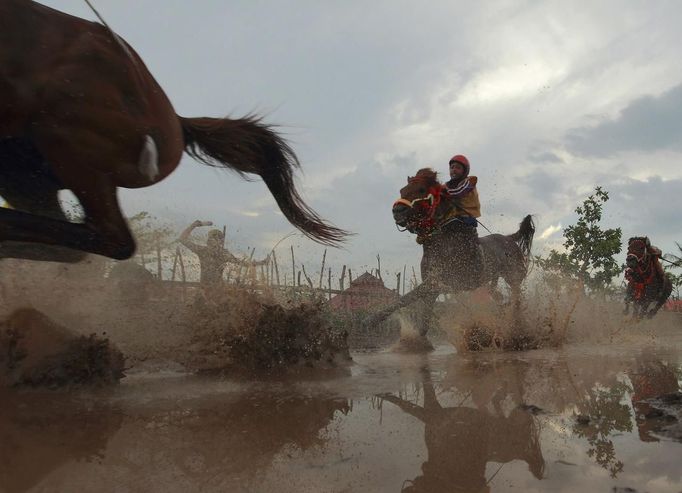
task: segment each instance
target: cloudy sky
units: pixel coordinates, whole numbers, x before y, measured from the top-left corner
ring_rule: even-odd
[[[538,229],[535,254],[562,244],[561,230],[575,221],[574,209],[599,185],[612,197],[605,207],[605,227],[622,227],[624,237],[646,234],[666,252],[677,252],[675,241],[682,242],[679,214],[682,209],[682,47],[682,4],[676,1],[606,1],[588,2],[497,1],[363,2],[176,0],[93,0],[106,21],[137,50],[182,116],[241,116],[254,110],[282,128],[304,166],[297,180],[305,198],[325,219],[356,233],[342,250],[330,251],[326,259],[334,265],[376,266],[376,255],[381,253],[382,267],[394,273],[416,263],[421,251],[410,234],[397,232],[389,210],[408,174],[428,165],[446,175],[448,158],[459,152],[468,156],[479,182],[484,225],[493,232],[512,233],[525,214],[534,213]],[[176,173],[154,188],[122,192],[122,202],[129,215],[143,209],[180,225],[198,218],[228,225],[228,245],[237,252],[253,247],[262,255],[291,230],[262,182],[248,183],[231,174],[207,168],[186,157]],[[95,17],[82,0],[49,0],[48,5],[88,19]],[[324,248],[301,237],[293,237],[302,258],[318,263]],[[278,249],[285,253],[291,240],[285,240]]]

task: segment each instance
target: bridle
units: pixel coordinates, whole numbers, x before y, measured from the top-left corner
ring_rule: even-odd
[[[437,184],[428,189],[428,195],[411,200],[400,198],[394,202],[393,207],[399,204],[409,207],[411,211],[418,213],[419,217],[418,219],[409,220],[403,229],[396,225],[399,231],[403,231],[407,230],[422,237],[430,236],[438,226],[436,219],[436,212],[441,202],[441,185]]]
[[[642,239],[635,239],[630,241],[628,247],[628,252],[626,256],[626,263],[633,273],[635,273],[639,279],[642,279],[641,284],[648,284],[652,282],[655,275],[655,269],[653,269],[653,263],[651,260],[651,254],[646,240]],[[637,243],[642,243],[642,253],[639,255],[631,251],[632,246]],[[634,259],[634,262],[627,264],[627,259]],[[633,263],[636,267],[632,267]]]

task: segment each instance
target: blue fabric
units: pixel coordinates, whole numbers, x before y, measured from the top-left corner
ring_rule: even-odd
[[[477,219],[469,216],[462,216],[457,219],[461,220],[464,224],[474,227],[478,227],[478,223]]]

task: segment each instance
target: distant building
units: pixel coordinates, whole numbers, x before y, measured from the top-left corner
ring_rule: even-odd
[[[335,310],[344,310],[349,311],[369,309],[382,307],[397,300],[399,296],[395,291],[385,287],[383,281],[369,273],[366,272],[352,281],[349,288],[333,297],[330,301],[331,308]]]
[[[682,312],[682,300],[669,300],[664,304],[663,308],[665,311]]]

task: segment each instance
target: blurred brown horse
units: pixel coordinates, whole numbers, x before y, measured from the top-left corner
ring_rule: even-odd
[[[132,47],[105,26],[74,17],[27,0],[0,0],[0,193],[13,209],[0,209],[0,257],[76,262],[86,251],[122,260],[133,256],[135,244],[117,201],[117,187],[140,188],[156,184],[175,170],[184,151],[206,164],[261,176],[286,218],[310,238],[325,244],[339,244],[346,232],[327,224],[305,204],[294,187],[293,171],[300,163],[287,143],[255,115],[240,119],[214,118],[184,118],[177,115],[165,94]],[[71,189],[82,206],[85,217],[82,223],[69,223],[58,202],[58,190]]]
[[[633,317],[639,319],[643,317],[652,318],[665,303],[671,294],[673,288],[671,279],[665,274],[658,258],[661,254],[659,249],[651,245],[649,237],[633,237],[628,240],[625,277],[628,282],[625,297],[625,315],[629,310],[629,304],[633,304]]]
[[[399,308],[420,300],[424,302],[425,307],[419,329],[423,337],[427,332],[431,321],[433,304],[440,293],[446,292],[455,293],[487,285],[494,296],[497,292],[498,279],[504,279],[511,291],[511,300],[515,307],[520,307],[521,285],[527,273],[527,265],[535,229],[532,218],[529,214],[522,221],[517,232],[510,235],[492,234],[471,242],[472,235],[463,230],[471,227],[452,217],[455,204],[442,195],[443,188],[437,177],[437,173],[427,167],[418,171],[415,177],[408,177],[408,184],[400,190],[401,198],[393,204],[392,212],[396,225],[416,234],[423,248],[421,267],[422,284],[395,303],[374,316],[368,322],[377,323]]]

